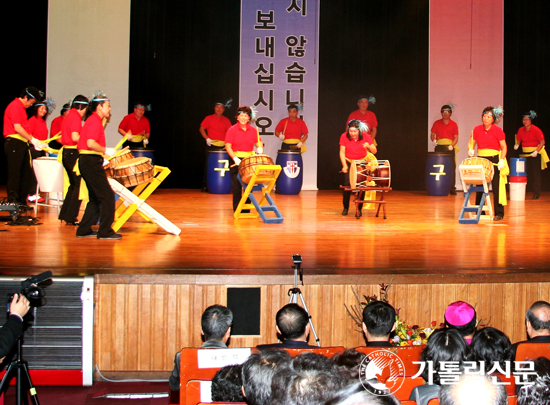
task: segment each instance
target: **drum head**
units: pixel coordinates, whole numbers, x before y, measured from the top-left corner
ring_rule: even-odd
[[[355,161],[351,161],[349,167],[349,181],[351,189],[356,187],[357,172],[357,168],[356,163]]]

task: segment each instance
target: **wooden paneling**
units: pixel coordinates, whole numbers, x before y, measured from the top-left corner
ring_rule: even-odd
[[[174,354],[183,347],[199,347],[202,343],[200,329],[200,316],[207,306],[217,303],[226,304],[226,285],[168,284],[100,284],[96,288],[95,362],[102,371],[168,371],[172,369]],[[400,318],[410,324],[429,326],[432,320],[442,323],[445,308],[451,301],[464,300],[476,306],[478,317],[505,332],[513,342],[525,339],[524,317],[526,309],[537,299],[550,300],[550,286],[546,283],[487,284],[393,284],[388,295],[391,304],[400,311]],[[304,285],[301,290],[322,345],[353,347],[365,345],[363,337],[345,311],[344,304],[356,304],[350,285],[326,285]],[[290,286],[278,285],[262,285],[261,320],[261,336],[236,336],[231,338],[229,347],[249,347],[276,341],[275,313],[290,300],[287,293]],[[358,286],[360,296],[379,295],[379,286],[375,284]],[[315,343],[312,335],[309,343]]]

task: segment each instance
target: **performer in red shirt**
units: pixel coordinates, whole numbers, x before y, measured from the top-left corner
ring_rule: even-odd
[[[376,146],[376,141],[378,122],[375,114],[368,110],[369,104],[374,104],[376,101],[375,97],[372,96],[368,97],[363,96],[359,98],[357,104],[359,109],[351,113],[348,118],[347,123],[354,119],[358,120],[368,125],[368,133],[371,137]]]
[[[29,144],[34,145],[37,150],[41,150],[44,145],[25,130],[24,126],[27,121],[27,116],[26,109],[34,104],[37,100],[41,100],[42,96],[38,89],[34,87],[27,87],[21,91],[20,95],[11,102],[7,107],[4,115],[3,134],[5,138],[4,148],[6,156],[8,172],[7,187],[8,200],[11,202],[17,202],[21,204],[26,204],[28,191],[29,191],[32,173],[30,161]]]
[[[275,135],[279,137],[283,142],[281,149],[284,150],[291,150],[294,146],[297,150],[301,150],[304,143],[307,139],[309,130],[305,122],[298,117],[301,108],[295,104],[288,105],[288,114],[289,116],[281,120],[276,127],[275,131]]]
[[[226,108],[230,108],[232,100],[231,98],[224,104],[220,102],[216,103],[214,107],[214,114],[205,117],[200,126],[199,130],[206,143],[205,158],[205,166],[204,170],[202,192],[208,192],[207,183],[207,168],[209,151],[216,150],[224,150],[225,146],[225,138],[227,130],[232,126],[229,119],[223,115]]]
[[[119,126],[118,132],[123,136],[127,135],[127,140],[122,147],[128,146],[133,149],[148,145],[150,136],[150,124],[148,118],[144,116],[145,112],[151,110],[151,106],[141,102],[137,102],[134,106],[134,111],[123,118]]]
[[[452,104],[442,105],[441,112],[442,119],[435,121],[431,129],[430,139],[434,143],[435,147],[434,152],[447,153],[452,154],[452,173],[454,174],[456,170],[456,154],[459,150],[456,145],[458,141],[458,128],[457,123],[450,119],[452,115],[454,107]],[[455,182],[453,181],[451,185],[450,194],[452,195],[456,195],[456,191]]]
[[[88,98],[82,95],[77,95],[73,100],[71,104],[71,108],[63,120],[61,128],[61,142],[63,146],[59,151],[58,160],[60,157],[69,181],[69,186],[65,196],[63,205],[59,214],[58,219],[66,222],[67,225],[78,225],[77,218],[79,214],[81,202],[79,198],[81,177],[75,173],[74,169],[79,157],[77,146],[82,128],[82,119],[89,104]]]
[[[504,206],[507,205],[505,184],[507,183],[507,177],[509,170],[506,160],[507,148],[504,131],[496,125],[503,113],[502,107],[495,107],[489,106],[484,109],[482,115],[482,125],[477,126],[473,129],[469,149],[468,155],[473,157],[476,143],[478,147],[478,156],[490,160],[498,169],[494,174],[492,182],[492,186],[494,203],[494,221],[501,221],[504,217]],[[476,204],[479,205],[481,200],[481,193],[477,193],[476,198]]]
[[[46,141],[48,138],[48,128],[45,120],[52,113],[56,106],[54,101],[48,98],[44,100],[36,103],[32,108],[32,115],[24,126],[28,133],[41,141]],[[33,171],[31,178],[31,185],[29,191],[28,201],[34,202],[35,201],[42,202],[45,200],[38,195],[36,195],[37,181]],[[42,150],[36,150],[35,146],[30,144],[30,151],[32,160],[45,156],[45,152]]]
[[[52,120],[50,127],[50,137],[53,137],[61,133],[62,125],[64,118],[68,113],[70,109],[70,103],[64,104],[59,116]],[[49,143],[49,147],[53,149],[59,149],[63,146],[60,141],[54,140]]]
[[[522,156],[526,158],[528,179],[530,179],[528,183],[532,184],[534,193],[532,199],[539,199],[541,191],[541,174],[542,170],[546,169],[549,158],[545,149],[545,139],[542,131],[536,126],[532,124],[532,120],[537,116],[536,112],[531,110],[523,115],[523,126],[518,131],[516,135],[516,143],[513,148],[517,150],[521,143],[523,155]]]
[[[114,193],[107,179],[103,166],[103,154],[113,157],[116,152],[115,148],[106,148],[105,134],[102,120],[109,117],[111,110],[110,101],[104,93],[97,93],[92,99],[87,110],[87,118],[84,124],[78,143],[79,156],[78,165],[83,179],[86,183],[89,194],[89,201],[76,233],[76,237],[97,237],[97,239],[120,239],[122,235],[115,233],[111,226],[114,221],[115,204]],[[97,233],[92,230],[92,226],[96,224],[100,218],[100,225]]]
[[[253,149],[255,145],[259,154],[263,154],[263,145],[257,129],[253,127],[249,124],[253,115],[251,107],[243,106],[238,108],[236,117],[237,123],[231,127],[227,132],[225,140],[226,149],[234,164],[230,168],[233,197],[233,210],[236,211],[242,196],[242,186],[238,178],[238,167],[242,159],[255,153]]]
[[[366,125],[358,120],[350,120],[347,132],[343,133],[340,138],[340,150],[339,154],[342,165],[342,173],[344,173],[344,186],[349,187],[350,185],[348,162],[354,160],[365,160],[367,156],[367,152],[374,154],[378,153],[371,137],[368,133]],[[348,214],[351,191],[343,190],[343,204],[344,208],[342,212],[342,216]],[[361,214],[362,204],[359,205],[359,217]]]

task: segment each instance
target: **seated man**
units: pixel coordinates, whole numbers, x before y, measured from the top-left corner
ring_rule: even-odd
[[[223,349],[228,348],[226,344],[230,336],[231,328],[233,317],[232,311],[228,308],[220,305],[212,305],[205,310],[201,318],[201,333],[204,337],[205,342],[200,348],[207,349]],[[169,383],[171,391],[179,391],[180,387],[180,352],[175,354],[174,365],[174,369],[169,379]]]
[[[310,332],[309,315],[305,310],[296,304],[292,303],[286,305],[277,312],[276,317],[276,328],[278,333],[283,339],[281,343],[260,345],[257,346],[258,349],[275,348],[305,348],[318,347],[309,345],[307,341]]]
[[[488,375],[464,374],[459,379],[458,383],[442,385],[439,395],[439,405],[468,405],[472,404],[481,405],[508,405],[508,399],[505,386],[501,384],[496,384]]]
[[[477,318],[475,309],[468,303],[462,301],[458,301],[450,304],[445,311],[445,323],[447,327],[455,329],[461,334],[468,344],[470,344],[476,331],[477,323]]]
[[[396,311],[390,304],[380,301],[373,301],[366,306],[363,311],[363,319],[362,328],[367,341],[367,346],[387,347],[391,347],[389,340],[390,334],[395,330],[396,324]]]
[[[529,340],[524,341],[530,343],[550,343],[550,303],[543,301],[537,301],[529,308],[526,314],[526,329]],[[513,345],[512,349],[515,357],[515,353],[518,345],[524,342],[518,342]]]

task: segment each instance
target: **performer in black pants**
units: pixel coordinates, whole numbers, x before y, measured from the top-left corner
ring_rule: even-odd
[[[109,184],[103,168],[103,154],[110,156],[115,155],[115,149],[105,147],[105,134],[102,120],[109,117],[111,109],[109,99],[103,94],[96,94],[90,102],[88,109],[88,117],[84,124],[78,144],[78,148],[80,155],[78,165],[83,179],[86,183],[89,194],[89,201],[76,233],[76,237],[97,237],[97,239],[120,239],[122,235],[115,233],[112,227],[114,221],[115,205],[114,193]],[[92,226],[96,224],[98,219],[102,219],[97,233],[92,230]]]

